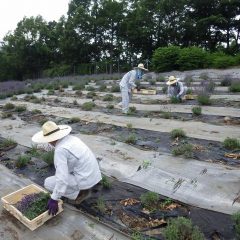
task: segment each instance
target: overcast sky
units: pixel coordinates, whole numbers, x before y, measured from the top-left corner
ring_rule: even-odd
[[[62,15],[66,15],[68,8],[68,4],[70,0],[0,0],[0,42],[7,33],[9,31],[13,31],[16,27],[18,22],[22,20],[24,16],[28,17],[40,15],[47,21],[51,21],[54,20],[58,21]]]

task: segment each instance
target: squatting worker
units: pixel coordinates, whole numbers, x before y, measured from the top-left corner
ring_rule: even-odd
[[[144,72],[148,71],[148,69],[145,69],[143,64],[142,63],[140,64],[132,70],[126,73],[121,80],[119,84],[120,86],[122,101],[119,105],[122,105],[122,112],[126,114],[128,112],[130,99],[131,99],[131,95],[134,88],[136,87],[135,80],[140,79],[142,79],[142,74],[143,76]]]
[[[55,175],[45,179],[44,187],[49,190],[52,194],[47,206],[49,214],[55,215],[58,211],[58,200],[62,197],[66,197],[72,204],[79,204],[84,200],[90,196],[91,188],[101,180],[101,175],[98,163],[92,151],[77,137],[70,135],[71,127],[67,125],[58,125],[52,121],[48,121],[42,125],[42,131],[38,132],[32,137],[32,141],[36,143],[50,143],[54,148],[54,165],[56,170]]]
[[[167,83],[166,83],[168,86],[168,96],[171,97],[175,97],[179,99],[181,101],[184,96],[185,95],[187,91],[187,87],[183,85],[183,83],[179,81],[178,80],[175,76],[170,76]]]

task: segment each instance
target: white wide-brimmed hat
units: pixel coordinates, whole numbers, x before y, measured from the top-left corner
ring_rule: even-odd
[[[171,85],[179,81],[178,80],[175,76],[170,76],[167,83],[165,84],[170,85]]]
[[[58,125],[55,123],[51,121],[48,121],[44,123],[42,127],[42,131],[37,132],[32,138],[32,141],[36,143],[47,143],[55,141],[60,139],[66,136],[70,133],[72,129],[70,126],[66,125]]]
[[[138,69],[137,68],[141,69],[145,71],[148,71],[148,69],[144,68],[144,64],[140,63],[140,65],[139,63],[137,67],[134,67],[134,69]]]

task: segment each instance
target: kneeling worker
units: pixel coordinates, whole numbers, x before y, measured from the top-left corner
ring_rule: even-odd
[[[56,170],[55,175],[45,179],[44,187],[49,190],[52,194],[47,206],[49,214],[55,215],[58,211],[58,201],[61,197],[65,197],[72,203],[77,205],[90,196],[91,188],[97,184],[102,178],[98,163],[92,151],[77,137],[69,135],[72,129],[67,125],[58,125],[52,121],[48,121],[42,125],[42,131],[38,132],[32,137],[32,141],[36,143],[48,143],[54,147],[55,147],[54,154],[54,165]]]
[[[166,83],[168,86],[168,96],[171,97],[175,97],[179,99],[181,101],[184,96],[185,95],[187,91],[187,87],[182,85],[184,84],[183,83],[179,81],[178,80],[175,76],[170,76],[167,83]]]

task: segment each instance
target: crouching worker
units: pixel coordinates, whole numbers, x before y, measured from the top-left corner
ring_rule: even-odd
[[[129,108],[129,104],[133,90],[136,86],[135,81],[138,79],[142,79],[143,74],[147,71],[149,70],[147,69],[145,69],[143,64],[140,64],[132,70],[126,73],[123,77],[119,84],[120,86],[122,101],[119,105],[123,106],[122,107],[122,112],[126,114],[127,113]]]
[[[54,165],[56,170],[55,175],[45,179],[44,187],[49,190],[52,194],[47,206],[49,214],[55,215],[58,211],[58,201],[61,197],[65,197],[71,203],[77,205],[90,196],[91,188],[97,184],[101,179],[101,175],[98,163],[92,151],[77,137],[70,135],[71,127],[67,125],[59,125],[49,120],[48,122],[44,123],[41,131],[37,133],[32,137],[32,141],[36,143],[48,143],[54,147]]]
[[[182,85],[184,84],[183,83],[179,81],[178,80],[175,76],[170,76],[167,83],[166,83],[168,86],[168,97],[175,97],[181,101],[182,101],[182,99],[186,93],[187,91],[187,87]]]

